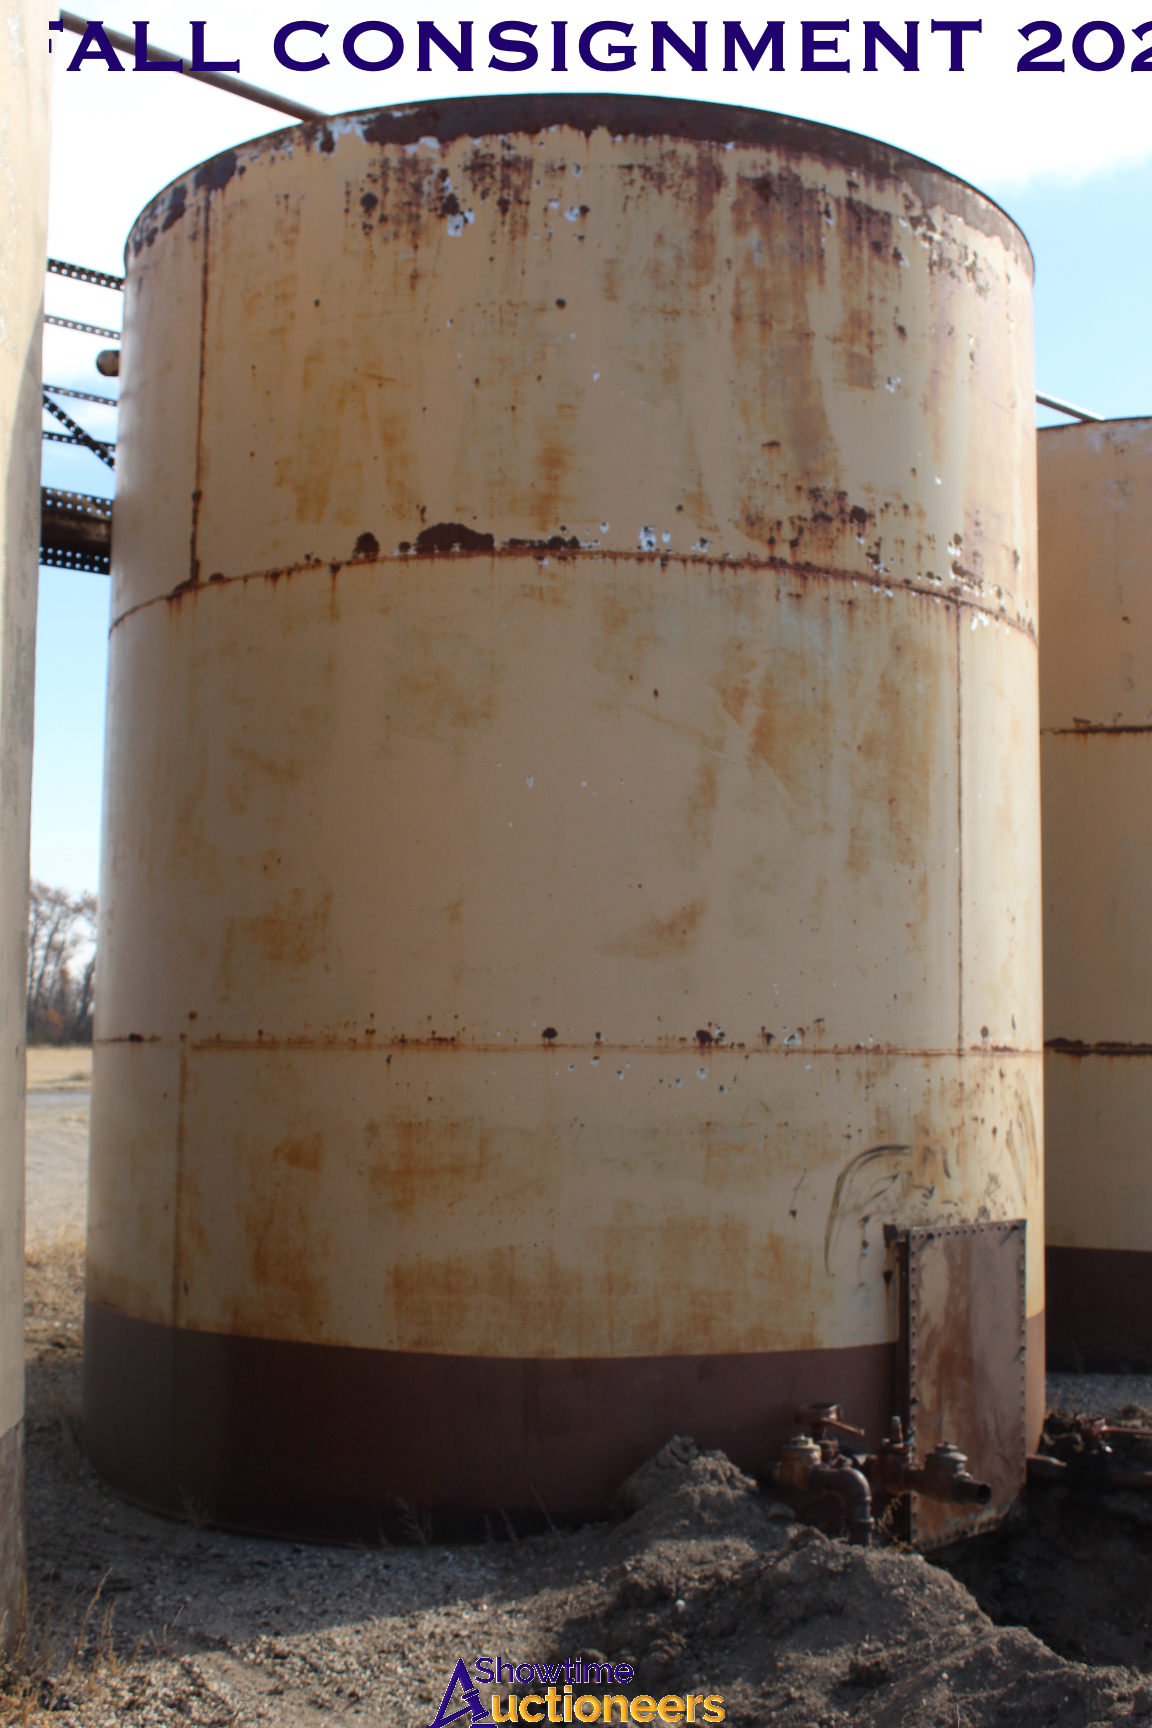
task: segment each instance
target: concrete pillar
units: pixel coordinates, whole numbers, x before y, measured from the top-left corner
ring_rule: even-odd
[[[18,1621],[24,1564],[23,1423],[24,1027],[29,837],[39,536],[41,328],[46,248],[50,79],[42,8],[29,0],[7,0],[0,40],[0,270],[0,834],[0,1644],[12,1636]]]

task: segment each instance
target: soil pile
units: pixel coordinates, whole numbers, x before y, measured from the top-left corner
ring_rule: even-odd
[[[994,1622],[1025,1624],[1061,1656],[1096,1664],[1119,1664],[1152,1673],[1152,1494],[1144,1492],[1092,1493],[1072,1487],[1032,1483],[1005,1523],[992,1534],[941,1553],[940,1562],[971,1591]],[[1055,1410],[1048,1416],[1043,1449],[1069,1463],[1081,1449],[1071,1410]],[[1152,1470],[1152,1441],[1116,1434],[1110,1441],[1116,1464],[1130,1470]],[[1132,1427],[1152,1428],[1152,1414],[1144,1406],[1130,1405],[1110,1414],[1109,1420]]]
[[[1003,1722],[1084,1724],[1124,1716],[1144,1704],[1139,1676],[1120,1669],[1090,1669],[1063,1659],[1021,1627],[996,1628],[959,1581],[914,1553],[853,1548],[794,1522],[786,1508],[774,1505],[721,1454],[699,1454],[690,1442],[675,1441],[625,1487],[620,1500],[636,1509],[618,1526],[585,1531],[573,1540],[598,1583],[594,1608],[568,1621],[555,1653],[586,1648],[637,1665],[637,1692],[722,1692],[729,1723],[830,1724],[835,1723],[972,1725]]]

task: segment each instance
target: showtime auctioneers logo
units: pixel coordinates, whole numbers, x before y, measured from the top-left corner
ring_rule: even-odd
[[[658,1699],[644,1694],[630,1699],[622,1693],[577,1691],[578,1687],[593,1685],[602,1688],[631,1684],[634,1676],[632,1665],[585,1663],[573,1657],[557,1663],[505,1663],[498,1658],[480,1657],[474,1662],[475,1680],[463,1658],[456,1663],[433,1722],[427,1728],[441,1728],[470,1716],[469,1728],[484,1728],[507,1722],[544,1723],[722,1723],[725,1719],[722,1696],[697,1694],[669,1695]],[[497,1686],[514,1682],[520,1685],[537,1684],[546,1690],[519,1695],[492,1696],[490,1715],[479,1697],[478,1684]]]

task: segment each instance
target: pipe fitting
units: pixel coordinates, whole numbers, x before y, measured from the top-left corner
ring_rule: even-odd
[[[1030,1480],[1062,1483],[1075,1493],[1089,1495],[1108,1494],[1127,1484],[1119,1479],[1127,1473],[1116,1470],[1112,1449],[1104,1444],[1094,1444],[1077,1451],[1066,1461],[1046,1455],[1030,1455],[1027,1460],[1027,1473]]]
[[[893,1438],[882,1446],[880,1453],[864,1461],[864,1467],[871,1485],[893,1495],[913,1492],[937,1502],[987,1506],[993,1492],[989,1484],[977,1480],[967,1471],[967,1456],[949,1441],[941,1442],[919,1468],[912,1464],[909,1447],[894,1428]]]
[[[812,1470],[821,1465],[821,1452],[818,1443],[806,1437],[800,1437],[786,1444],[782,1450],[780,1461],[772,1473],[773,1484],[785,1492],[801,1495],[807,1491]]]
[[[949,1441],[942,1441],[929,1455],[921,1469],[910,1473],[913,1490],[933,1500],[963,1504],[987,1505],[991,1499],[991,1488],[989,1484],[978,1481],[967,1471],[967,1456]]]
[[[841,1499],[845,1510],[849,1544],[870,1547],[874,1527],[870,1486],[863,1473],[843,1460],[832,1464],[818,1466],[809,1471],[808,1484],[811,1489],[831,1491]]]

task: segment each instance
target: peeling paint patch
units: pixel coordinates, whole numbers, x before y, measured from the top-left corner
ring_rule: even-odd
[[[232,179],[237,172],[238,160],[237,152],[233,149],[224,152],[208,160],[197,169],[194,176],[194,190],[206,190],[210,193],[222,190]]]
[[[468,552],[492,552],[495,548],[495,539],[491,533],[480,533],[460,523],[442,522],[422,529],[417,536],[415,543],[417,554],[443,553],[457,551]]]

